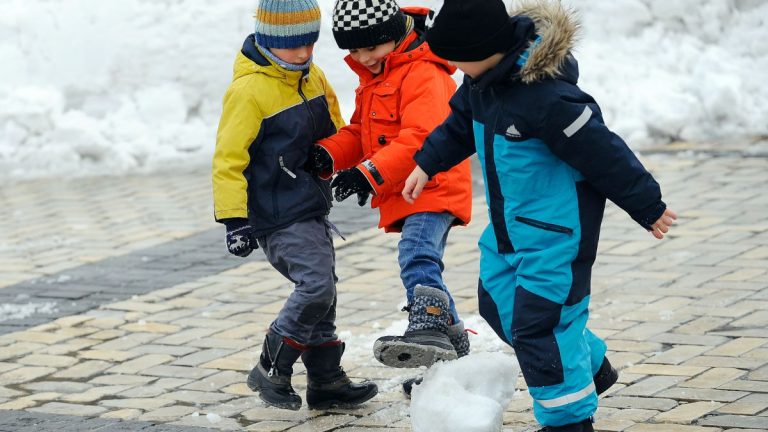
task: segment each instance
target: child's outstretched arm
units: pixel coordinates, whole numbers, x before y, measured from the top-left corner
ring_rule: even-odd
[[[677,214],[673,211],[667,208],[662,215],[656,222],[652,224],[652,230],[648,230],[652,233],[652,235],[658,239],[664,239],[664,234],[668,233],[671,226],[677,218]]]
[[[599,106],[590,96],[576,89],[564,89],[561,94],[554,92],[534,96],[540,96],[538,108],[540,127],[538,131],[552,153],[580,172],[588,182],[602,194],[624,210],[645,229],[652,232],[657,238],[664,233],[653,226],[665,213],[666,205],[663,201],[660,186],[622,139],[614,133],[604,124]],[[666,218],[659,227],[668,229]]]
[[[404,188],[402,192],[402,196],[409,204],[413,204],[421,193],[429,178],[425,171],[417,165],[406,180]]]

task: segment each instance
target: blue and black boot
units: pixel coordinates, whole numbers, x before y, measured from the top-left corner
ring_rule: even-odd
[[[417,285],[414,290],[413,302],[409,309],[409,324],[403,336],[384,336],[376,340],[374,347],[374,355],[376,359],[387,366],[399,368],[414,368],[422,366],[428,367],[438,361],[453,360],[457,358],[456,350],[451,343],[448,333],[450,318],[448,310],[449,299],[446,293],[439,289]]]
[[[458,359],[467,355],[470,353],[470,342],[463,321],[459,321],[459,323],[452,325],[447,328],[447,332],[451,343],[456,351]],[[402,384],[403,390],[406,396],[410,398],[413,386],[418,385],[423,381],[423,377],[419,376],[405,380]]]
[[[589,418],[580,422],[561,426],[546,426],[543,428],[538,430],[537,432],[594,432],[593,423],[593,419]]]
[[[302,359],[307,371],[307,389],[306,398],[309,408],[315,410],[326,410],[330,408],[353,408],[373,398],[378,392],[378,387],[374,382],[366,381],[358,384],[350,381],[340,364],[341,359],[346,345],[340,341],[310,348],[302,354]]]
[[[268,333],[265,338],[261,355],[258,364],[250,372],[247,379],[247,384],[250,389],[259,393],[260,398],[268,405],[284,409],[299,410],[302,404],[302,399],[293,389],[291,383],[291,377],[293,373],[293,365],[303,353],[303,346],[288,338],[274,333]]]

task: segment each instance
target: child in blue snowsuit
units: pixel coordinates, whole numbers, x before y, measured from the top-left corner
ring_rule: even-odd
[[[479,311],[500,337],[514,348],[534,404],[534,414],[546,431],[593,432],[591,419],[597,407],[597,396],[615,383],[619,375],[606,359],[606,343],[587,328],[591,275],[606,198],[614,202],[654,236],[661,239],[677,216],[663,203],[659,186],[623,141],[606,127],[596,101],[577,87],[578,66],[570,52],[578,26],[558,2],[535,2],[508,16],[501,0],[446,0],[426,38],[435,54],[450,61],[465,73],[464,81],[450,102],[452,114],[430,135],[414,158],[418,165],[406,182],[402,195],[410,202],[417,198],[428,178],[477,153],[483,168],[490,223],[479,239],[480,254]]]

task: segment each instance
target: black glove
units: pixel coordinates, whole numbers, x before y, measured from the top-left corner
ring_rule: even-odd
[[[244,218],[234,218],[225,220],[226,230],[226,241],[229,252],[234,255],[241,257],[246,257],[254,250],[259,248],[254,234],[254,229],[248,224],[248,220]]]
[[[316,176],[324,172],[330,172],[333,168],[333,160],[328,152],[322,147],[315,144],[310,149],[307,160],[304,167],[306,171]]]
[[[334,196],[337,202],[341,202],[353,194],[358,193],[368,194],[373,191],[371,186],[364,174],[356,168],[353,168],[348,170],[340,171],[331,183],[331,186],[334,190]],[[360,196],[358,198],[358,205],[362,201]],[[367,200],[367,195],[364,199]]]

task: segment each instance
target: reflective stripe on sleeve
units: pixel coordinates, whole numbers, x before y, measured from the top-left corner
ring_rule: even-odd
[[[570,125],[565,129],[563,131],[566,136],[570,138],[584,126],[592,116],[592,110],[587,105],[584,110],[580,116]]]

